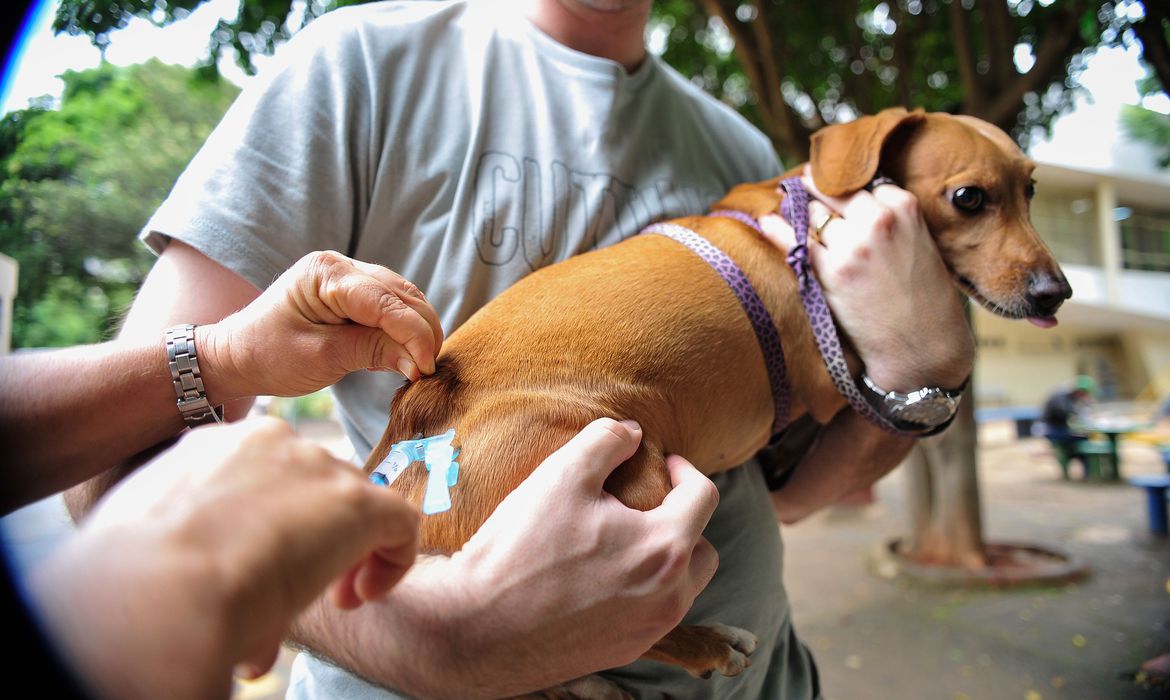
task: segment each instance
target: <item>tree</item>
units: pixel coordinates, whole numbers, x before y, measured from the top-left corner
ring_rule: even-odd
[[[745,2],[738,0],[669,0],[659,4],[660,17],[669,30],[664,58],[694,75],[707,90],[738,106],[771,137],[779,153],[792,163],[807,159],[809,134],[822,126],[897,105],[973,115],[994,123],[1024,142],[1036,127],[1046,128],[1055,116],[1070,106],[1077,74],[1090,50],[1101,44],[1134,42],[1137,27],[1149,28],[1158,19],[1140,14],[1144,4],[1136,1],[1062,0],[1047,3],[1028,0],[826,0],[817,3]],[[1159,38],[1143,39],[1144,55],[1158,57],[1167,45],[1165,31]]]
[[[1122,124],[1130,137],[1147,143],[1154,148],[1159,165],[1164,168],[1170,168],[1170,116],[1136,106],[1130,105],[1122,109]]]
[[[192,70],[153,61],[126,69],[106,64],[95,69],[63,75],[66,86],[58,109],[47,103],[6,115],[0,122],[0,249],[18,260],[21,266],[13,323],[13,340],[16,347],[67,345],[100,340],[130,299],[151,263],[151,255],[134,238],[237,93],[233,85],[196,79]]]
[[[901,466],[907,472],[909,514],[911,535],[907,541],[899,542],[899,553],[921,564],[977,569],[987,566],[989,562],[984,541],[977,472],[977,432],[974,414],[974,401],[968,397],[962,402],[954,424],[941,435],[923,439],[914,447]]]
[[[1026,140],[1036,127],[1044,128],[1069,105],[1086,53],[1101,44],[1137,43],[1163,85],[1170,84],[1170,27],[1165,4],[1138,0],[825,0],[813,4],[794,0],[656,0],[651,35],[667,61],[740,110],[770,136],[779,154],[790,163],[806,160],[812,130],[896,104],[978,116]],[[233,49],[240,65],[251,73],[253,54],[266,53],[312,19],[339,6],[359,4],[367,0],[241,0],[237,18],[221,21],[209,38],[210,71],[225,47]],[[111,32],[138,16],[162,25],[181,18],[206,0],[61,0],[54,24],[55,31],[89,35],[98,47],[108,46]]]
[[[271,54],[277,46],[317,16],[342,6],[360,4],[368,0],[240,0],[238,15],[233,19],[221,19],[209,37],[210,58],[202,68],[205,75],[215,75],[217,62],[225,49],[233,49],[238,64],[250,75],[256,71],[251,57],[255,54]],[[207,0],[64,0],[58,7],[53,26],[55,32],[90,36],[94,45],[104,52],[111,40],[111,33],[126,26],[135,17],[146,19],[161,27],[182,19]]]
[[[1156,79],[1164,91],[1170,91],[1170,6],[1163,2],[1143,2],[1143,18],[1133,23],[1133,31],[1143,48],[1143,59],[1151,68]],[[1149,88],[1152,92],[1154,88],[1152,83]]]

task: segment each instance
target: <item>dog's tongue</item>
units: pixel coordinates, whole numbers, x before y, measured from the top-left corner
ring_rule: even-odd
[[[1058,322],[1055,317],[1028,317],[1027,320],[1034,325],[1041,328],[1051,328],[1056,326]]]

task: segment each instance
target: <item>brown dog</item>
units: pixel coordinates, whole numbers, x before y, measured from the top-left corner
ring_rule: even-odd
[[[422,521],[421,550],[434,554],[458,551],[508,493],[550,454],[598,416],[635,419],[643,427],[642,447],[607,480],[606,488],[627,506],[645,510],[659,505],[671,487],[663,454],[680,453],[708,476],[748,461],[769,439],[775,410],[769,380],[753,327],[724,280],[691,250],[663,236],[642,235],[540,270],[524,278],[473,316],[444,343],[435,374],[403,388],[394,399],[389,427],[366,465],[372,472],[396,441],[455,430],[461,471],[451,510]],[[843,195],[862,189],[879,171],[916,195],[929,228],[958,286],[990,310],[1010,318],[1031,318],[1045,326],[1071,292],[1051,254],[1028,221],[1032,164],[1003,132],[977,119],[896,109],[814,134],[811,163],[814,182],[825,195]],[[676,220],[727,253],[747,274],[777,325],[788,370],[792,419],[807,415],[824,424],[845,405],[824,367],[784,253],[744,223],[720,217],[692,217]],[[646,656],[680,665],[698,677],[717,670],[729,676],[742,670],[755,643],[750,634],[729,627],[678,627]],[[781,196],[775,181],[737,186],[714,208],[740,210],[755,218],[777,212]],[[426,470],[410,468],[392,485],[417,503],[422,500]]]

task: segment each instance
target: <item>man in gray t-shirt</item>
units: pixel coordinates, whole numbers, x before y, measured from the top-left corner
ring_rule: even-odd
[[[513,3],[474,1],[379,3],[331,12],[294,38],[263,77],[244,91],[142,233],[161,259],[136,303],[131,326],[216,321],[255,297],[275,276],[311,250],[330,249],[395,270],[425,290],[448,333],[498,293],[535,268],[626,238],[654,220],[703,210],[732,185],[776,176],[780,168],[768,141],[728,107],[708,97],[644,49],[642,41],[650,0],[536,0],[522,10]],[[667,541],[707,522],[701,507],[620,516],[629,522],[616,531],[563,492],[573,484],[525,483],[459,556],[418,563],[386,600],[341,615],[319,604],[302,617],[294,636],[351,673],[312,657],[299,659],[291,693],[298,697],[373,697],[392,686],[414,696],[477,697],[517,693],[622,663],[672,625],[674,607],[689,605],[696,589],[661,580],[652,591],[668,612],[624,608],[623,572],[636,568],[639,540]],[[795,637],[781,580],[781,546],[770,497],[757,468],[719,474],[720,504],[703,534],[720,554],[719,570],[686,618],[747,627],[761,638],[751,667],[735,678],[692,679],[676,667],[642,661],[606,673],[639,696],[807,698],[818,694],[811,659]],[[884,386],[912,389],[944,365],[965,373],[963,354],[945,355],[946,342],[927,343],[954,331],[945,324],[918,324],[922,347],[936,348],[934,357],[907,357],[888,331],[939,310],[949,295],[919,279],[912,284],[874,269],[888,250],[921,250],[922,222],[903,211],[852,217],[849,202],[833,202],[855,234],[818,255],[839,270],[852,265],[849,288],[825,276],[826,294],[872,373],[885,370]],[[848,415],[834,423],[800,469],[843,457],[856,461],[854,479],[875,479],[895,464],[907,445]],[[334,387],[347,432],[362,457],[383,430],[389,399],[400,380],[385,372],[353,372]],[[832,489],[778,497],[791,512],[807,512],[828,502]],[[573,552],[596,537],[613,538],[612,553],[569,561]],[[570,523],[561,529],[532,515],[550,506]],[[894,241],[854,258],[852,248],[880,239]],[[870,321],[865,297],[890,299]],[[517,579],[532,582],[521,592],[508,587]],[[670,513],[675,530],[657,530]]]

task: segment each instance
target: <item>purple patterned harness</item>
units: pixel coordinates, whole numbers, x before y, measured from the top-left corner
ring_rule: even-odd
[[[642,233],[659,234],[675,240],[690,249],[711,266],[724,280],[736,296],[751,322],[764,357],[766,367],[773,395],[775,409],[773,427],[773,435],[777,434],[787,425],[790,406],[786,367],[779,335],[774,322],[750,281],[739,266],[724,252],[691,229],[676,224],[663,222],[654,224],[644,229]],[[759,230],[758,224],[753,220],[749,225]]]
[[[796,244],[786,258],[796,275],[802,304],[809,319],[820,352],[835,386],[857,412],[884,431],[899,435],[906,435],[876,411],[862,396],[850,374],[832,316],[821,287],[811,269],[808,254],[809,221],[808,210],[810,196],[798,176],[781,181],[779,186],[786,194],[781,204],[780,214],[793,226]],[[790,399],[786,367],[778,331],[772,318],[745,274],[728,255],[694,231],[674,223],[655,223],[642,232],[663,235],[682,244],[694,252],[718,272],[735,294],[751,322],[764,357],[773,395],[775,410],[772,435],[778,434],[788,423]],[[762,233],[759,223],[744,212],[732,210],[717,210],[708,215],[734,219]]]

